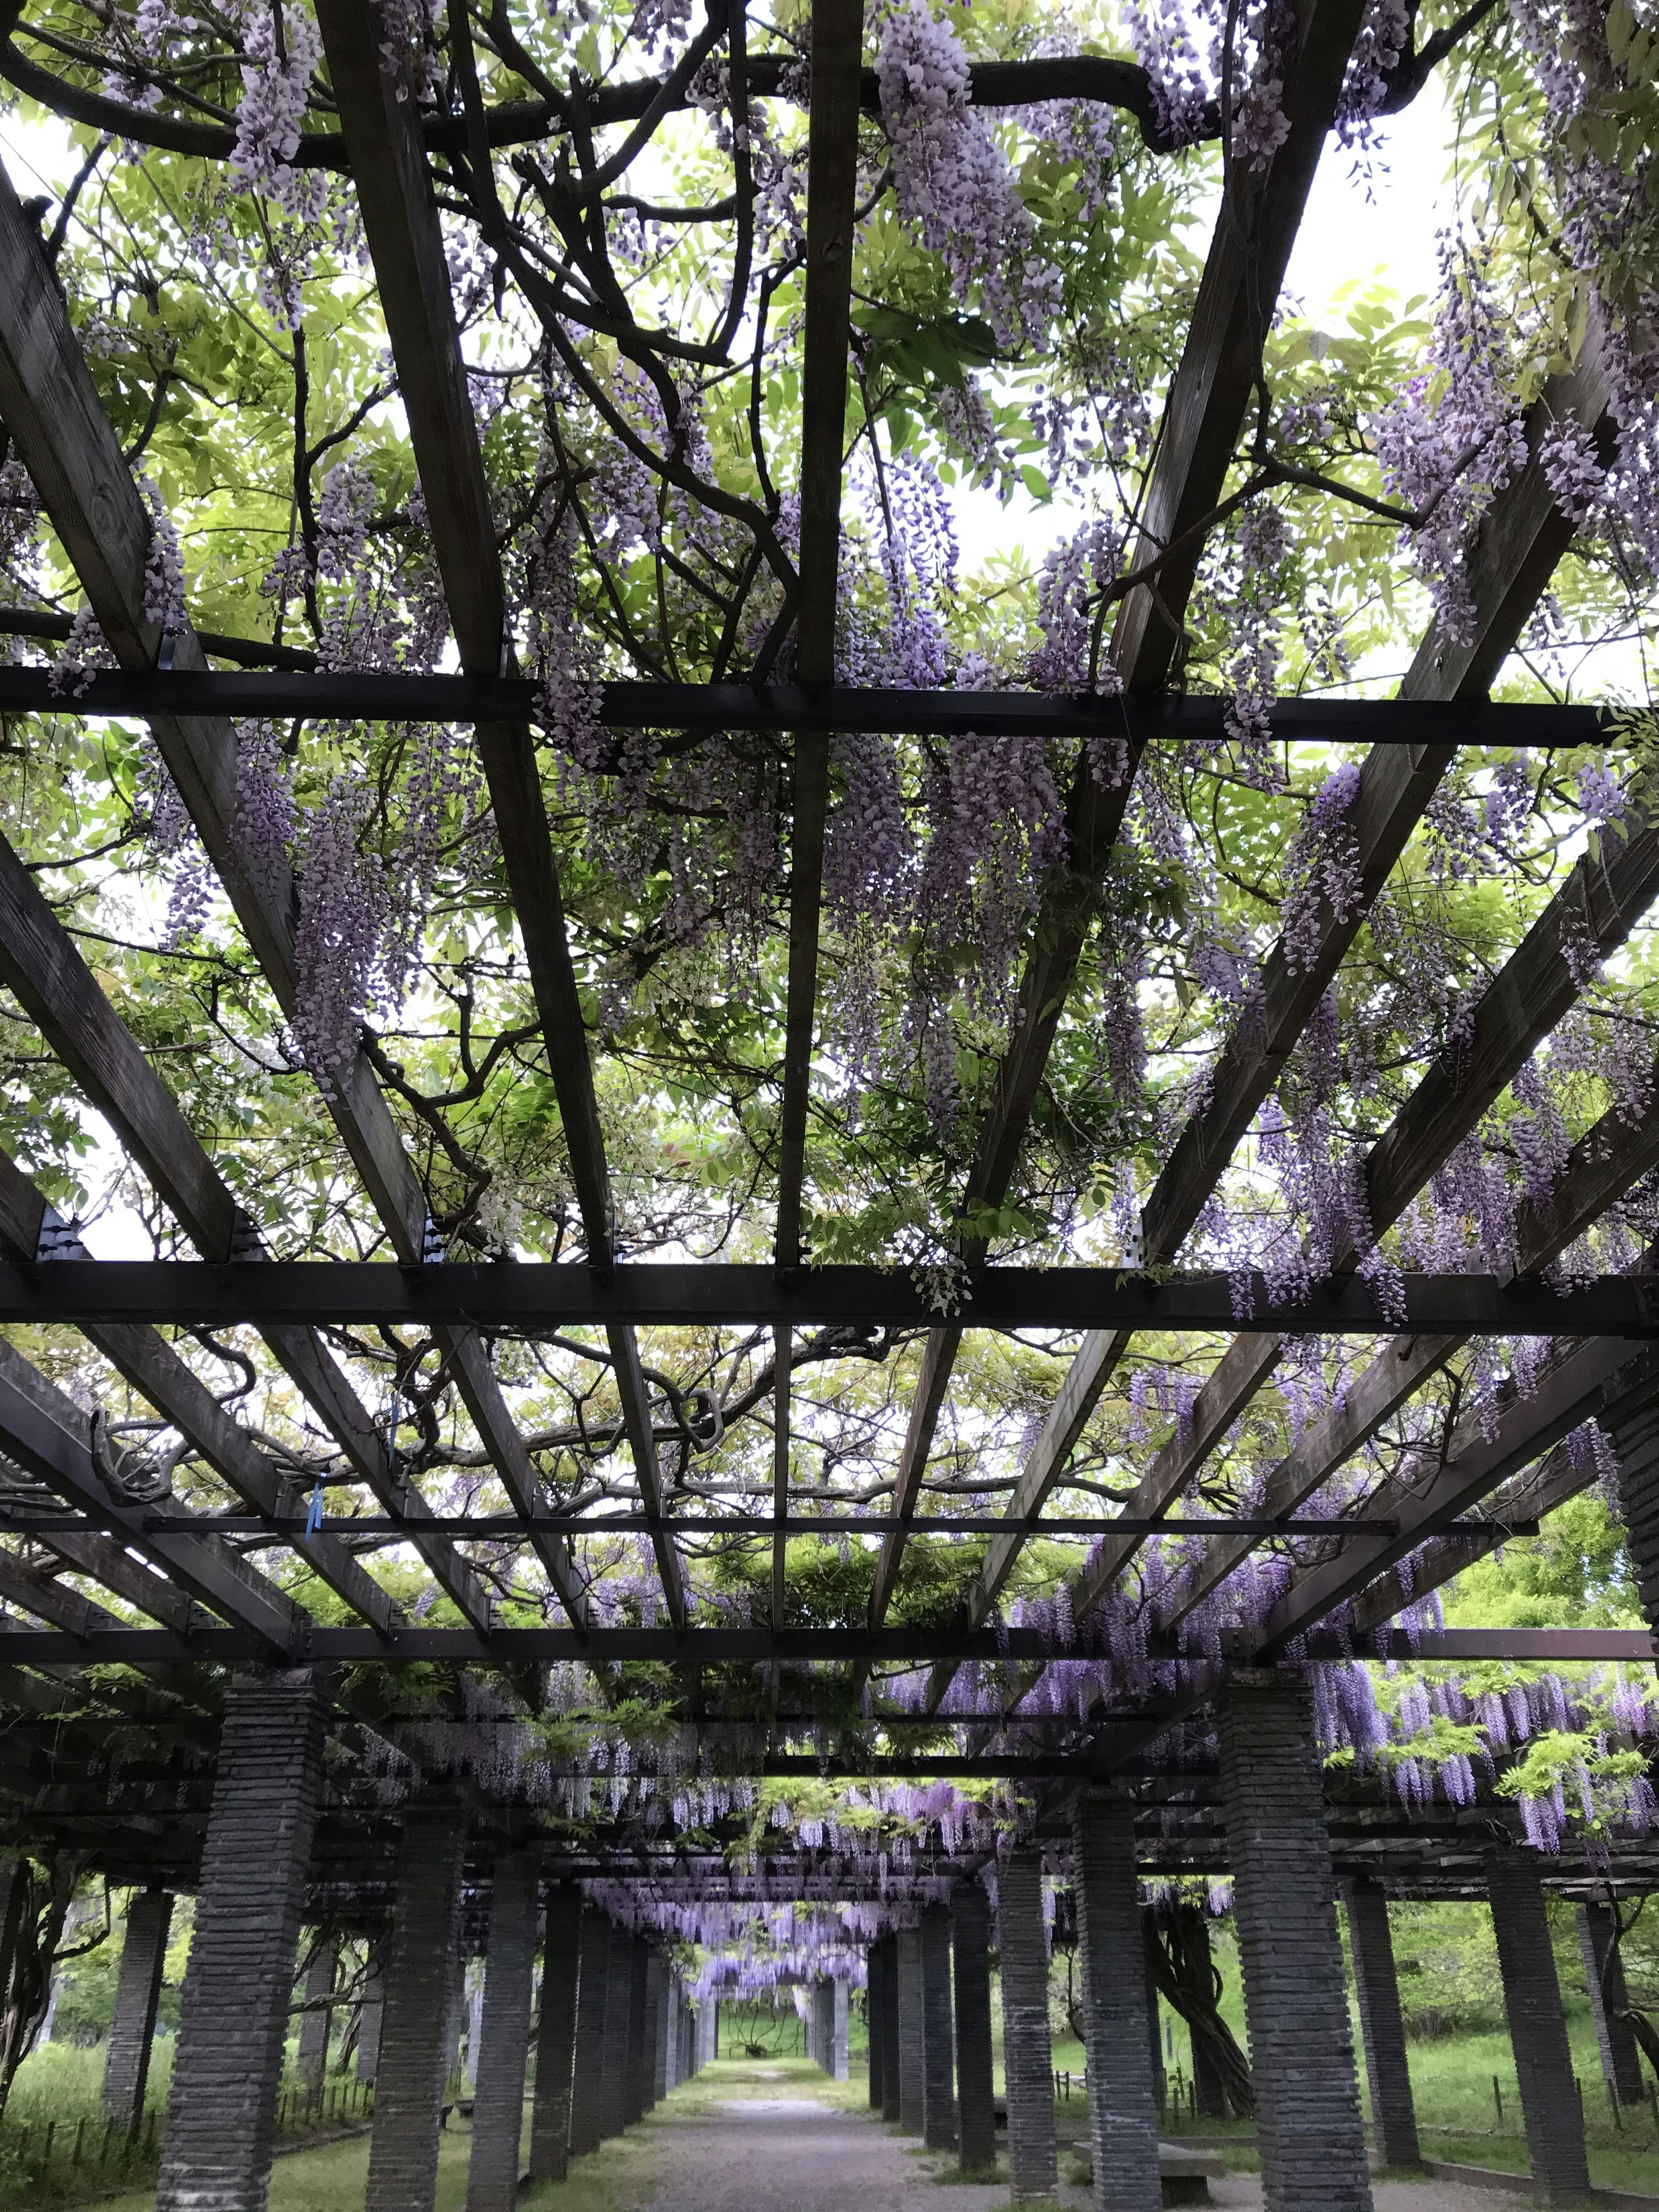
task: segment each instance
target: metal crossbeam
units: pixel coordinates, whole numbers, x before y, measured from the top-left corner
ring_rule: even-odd
[[[557,1660],[705,1666],[759,1662],[919,1665],[942,1657],[1028,1660],[1068,1656],[1033,1631],[931,1632],[904,1629],[687,1629],[595,1628],[586,1636],[566,1628],[497,1628],[489,1638],[463,1628],[398,1627],[388,1643],[365,1629],[318,1626],[289,1655],[295,1660],[513,1667]],[[1550,1630],[1498,1628],[1383,1636],[1371,1644],[1331,1637],[1308,1638],[1308,1656],[1316,1659],[1370,1656],[1443,1659],[1511,1658],[1557,1662],[1652,1661],[1656,1638],[1647,1630]],[[74,1637],[58,1631],[0,1630],[0,1665],[117,1663],[136,1666],[192,1662],[221,1665],[270,1656],[270,1644],[243,1630],[205,1628],[190,1634],[125,1628]],[[1211,1686],[1215,1664],[1154,1647],[1153,1656],[1191,1669]]]
[[[1054,742],[1122,737],[1136,752],[1156,742],[1211,747],[1224,738],[1231,700],[1218,695],[1145,693],[1111,699],[1024,692],[616,682],[600,686],[599,720],[610,729],[654,729],[690,739],[730,732],[1041,738]],[[386,672],[303,673],[202,671],[175,647],[173,668],[99,671],[73,696],[53,690],[48,669],[0,666],[0,714],[70,716],[304,719],[356,721],[538,722],[541,714],[539,687],[524,678]],[[1432,745],[1559,748],[1604,742],[1607,727],[1595,707],[1467,699],[1446,702],[1297,697],[1277,700],[1269,711],[1274,738],[1288,744],[1362,744],[1413,750]],[[220,650],[205,635],[190,634],[203,653]]]
[[[734,1326],[926,1327],[932,1316],[925,1294],[907,1275],[860,1265],[803,1269],[787,1276],[764,1265],[625,1264],[600,1277],[580,1263],[433,1263],[420,1269],[348,1261],[198,1262],[71,1261],[0,1266],[0,1322],[148,1322],[191,1326],[245,1322],[273,1330],[300,1322],[429,1327],[464,1323],[534,1337],[581,1325],[611,1328],[726,1322]],[[990,1267],[969,1273],[970,1318],[963,1327],[994,1330],[1070,1330],[1101,1325],[1138,1330],[1393,1336],[1401,1324],[1361,1278],[1334,1276],[1281,1306],[1271,1302],[1264,1279],[1200,1273],[1158,1279],[1120,1268]],[[1535,1336],[1608,1334],[1642,1339],[1659,1333],[1659,1279],[1614,1274],[1558,1289],[1541,1280],[1462,1274],[1406,1276],[1402,1287],[1407,1331]]]

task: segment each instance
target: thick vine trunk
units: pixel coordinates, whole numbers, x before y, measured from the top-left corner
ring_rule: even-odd
[[[1218,2009],[1223,1981],[1210,1955],[1207,1925],[1200,1907],[1183,1902],[1164,1909],[1149,1908],[1143,1916],[1148,1977],[1158,1993],[1188,2025],[1193,2041],[1195,2069],[1207,2091],[1218,2088],[1228,2115],[1242,2118],[1254,2116],[1255,2097],[1248,2060]]]

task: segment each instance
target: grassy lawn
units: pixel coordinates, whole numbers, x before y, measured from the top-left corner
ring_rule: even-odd
[[[829,2083],[816,2067],[796,2057],[757,2061],[721,2060],[677,2091],[644,2122],[575,2161],[567,2181],[526,2191],[518,2201],[524,2212],[635,2212],[654,2194],[665,2171],[668,2124],[709,2112],[722,2100],[737,2098],[810,2094],[843,2108],[857,2108],[867,2100],[863,2075],[847,2084]],[[279,2158],[272,2167],[270,2212],[358,2212],[363,2199],[370,2144],[367,2137]],[[465,2199],[471,2130],[452,2121],[441,2142],[437,2212],[459,2212]],[[154,2192],[147,2188],[107,2200],[107,2212],[153,2212]]]

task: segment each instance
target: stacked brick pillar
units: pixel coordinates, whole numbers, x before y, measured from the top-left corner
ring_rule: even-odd
[[[1344,1889],[1376,2142],[1383,2166],[1392,2168],[1414,2167],[1421,2161],[1397,1978],[1384,1893],[1377,1882],[1360,1876],[1346,1883]]]
[[[1074,1891],[1083,1983],[1084,2027],[1093,2175],[1093,2201],[1099,2212],[1158,2212],[1162,2201],[1133,1808],[1094,1791],[1085,1791],[1077,1806],[1073,1833]]]
[[[957,2132],[959,2164],[965,2175],[988,2172],[996,2160],[989,1960],[990,1915],[988,1894],[978,1882],[963,1882],[954,1890],[951,1905],[957,2085]]]
[[[106,2051],[102,2095],[106,2120],[124,2136],[135,2135],[143,2115],[172,1910],[172,1897],[167,1891],[152,1887],[133,1895],[128,1908],[113,2014]]]
[[[262,2212],[266,2202],[280,2071],[288,2025],[304,1891],[319,1800],[325,1695],[311,1669],[238,1671],[227,1692],[213,1796],[202,1859],[193,1936],[184,1987],[168,2120],[156,2193],[157,2212]]]
[[[492,1887],[489,1942],[478,2050],[475,2055],[476,2085],[466,2212],[512,2212],[518,2191],[526,2077],[529,2048],[540,1875],[534,1856],[514,1851],[497,1859]]]
[[[1266,2212],[1370,2212],[1372,2199],[1358,2097],[1324,1805],[1321,1759],[1314,1734],[1310,1691],[1304,1677],[1272,1670],[1241,1670],[1230,1680],[1219,1700],[1220,1776],[1253,2071]]]
[[[923,2134],[925,2144],[931,2149],[951,2149],[956,2143],[955,2062],[951,1978],[951,1927],[949,1908],[941,1903],[925,1906],[921,1916],[921,1937],[923,2065]]]
[[[414,1805],[404,1814],[394,1879],[392,1923],[386,1965],[375,2106],[366,2202],[367,2212],[429,2212],[434,2200],[442,2104],[449,2059],[450,2006],[465,1825],[459,1809],[446,1804]]]
[[[1589,2186],[1584,2136],[1539,1869],[1532,1852],[1518,1849],[1500,1849],[1487,1854],[1488,1891],[1534,2188],[1549,2203],[1572,2203],[1589,2197]]]
[[[1048,1956],[1042,1909],[1040,1857],[1035,1849],[1018,1848],[1010,1854],[999,1876],[998,1921],[1002,1980],[1005,2069],[1007,2093],[1010,2182],[1013,2197],[1047,2199],[1055,2195],[1058,2171],[1048,2008]]]

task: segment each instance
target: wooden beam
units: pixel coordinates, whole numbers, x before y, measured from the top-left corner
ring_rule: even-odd
[[[139,1507],[118,1502],[99,1465],[88,1417],[9,1345],[0,1340],[0,1451],[154,1565],[179,1593],[211,1608],[247,1642],[253,1656],[283,1657],[304,1644],[310,1626],[307,1617],[283,1590],[234,1553],[216,1534],[157,1536],[145,1532]]]
[[[1501,1412],[1489,1437],[1476,1434],[1433,1474],[1413,1490],[1407,1507],[1395,1512],[1395,1533],[1378,1538],[1374,1553],[1358,1547],[1300,1576],[1249,1641],[1251,1656],[1274,1658],[1285,1646],[1480,1501],[1577,1426],[1630,1391],[1659,1376],[1654,1356],[1614,1340],[1595,1340],[1567,1354],[1541,1382],[1533,1397],[1516,1401]]]
[[[1264,1512],[1285,1515],[1297,1510],[1372,1437],[1390,1415],[1469,1340],[1462,1335],[1401,1336],[1384,1348],[1332,1407],[1308,1428],[1268,1475],[1260,1499]],[[1618,1109],[1609,1109],[1573,1147],[1547,1205],[1524,1207],[1516,1223],[1517,1267],[1525,1275],[1540,1272],[1659,1163],[1659,1096],[1635,1121],[1626,1121]],[[1240,1563],[1253,1547],[1243,1542],[1216,1547],[1182,1589],[1176,1603],[1160,1611],[1161,1624],[1172,1628]]]
[[[186,1326],[254,1323],[274,1342],[306,1316],[319,1324],[428,1328],[462,1319],[536,1340],[570,1327],[678,1326],[926,1327],[932,1313],[924,1292],[901,1273],[870,1266],[803,1270],[787,1282],[770,1266],[651,1263],[620,1267],[600,1282],[580,1263],[434,1263],[419,1270],[349,1261],[244,1261],[213,1267],[190,1261],[61,1261],[27,1267],[0,1261],[0,1323],[149,1322]],[[1101,1319],[1124,1329],[1393,1337],[1400,1324],[1366,1281],[1355,1276],[1330,1277],[1294,1301],[1274,1306],[1263,1278],[1197,1273],[1158,1279],[1115,1267],[988,1267],[970,1277],[974,1330],[1077,1330]],[[1401,1287],[1409,1331],[1527,1336],[1659,1334],[1659,1280],[1649,1275],[1607,1274],[1560,1291],[1537,1279],[1457,1274],[1405,1276]]]
[[[1468,558],[1468,576],[1478,617],[1469,640],[1453,645],[1436,625],[1415,656],[1395,703],[1405,713],[1462,713],[1494,678],[1573,536],[1573,524],[1558,510],[1538,453],[1545,432],[1565,417],[1585,422],[1603,441],[1610,432],[1598,325],[1571,374],[1553,380],[1527,416],[1529,461],[1499,495]],[[1318,995],[1294,992],[1280,943],[1267,963],[1267,1031],[1259,1059],[1243,1044],[1225,1048],[1212,1099],[1186,1126],[1142,1212],[1146,1258],[1171,1261],[1244,1128],[1268,1091]],[[1130,1509],[1139,1515],[1160,1513],[1188,1482],[1279,1361],[1279,1335],[1271,1331],[1236,1344],[1194,1408],[1190,1440],[1170,1439],[1137,1486]],[[1459,1079],[1443,1079],[1431,1095],[1420,1086],[1382,1142],[1402,1164],[1371,1185],[1372,1232],[1382,1235],[1497,1093],[1467,1093]],[[1352,811],[1367,912],[1438,780],[1450,755],[1443,746],[1425,746],[1412,774],[1396,755],[1370,754]],[[1571,1002],[1559,994],[1571,976],[1559,957],[1565,933],[1576,929],[1582,892],[1571,878],[1531,934],[1556,945],[1557,964],[1532,956],[1554,987],[1534,1007],[1542,1026],[1511,1024],[1502,1036],[1488,1004],[1510,1004],[1536,984],[1518,949],[1485,1000],[1489,1076],[1502,1068],[1499,1091]],[[1012,1506],[1032,1512],[1054,1486],[1130,1340],[1127,1332],[1097,1332],[1086,1341],[1024,1472]],[[1356,933],[1325,911],[1314,978],[1323,993]],[[1018,1550],[1013,1543],[994,1547],[970,1610],[975,1620],[986,1617]],[[1130,1555],[1133,1546],[1109,1546],[1079,1595],[1092,1605]],[[1381,1403],[1405,1373],[1386,1353],[1369,1388],[1351,1394],[1357,1406]],[[1437,1128],[1444,1148],[1408,1188],[1407,1163],[1425,1158],[1422,1130]],[[1395,1132],[1408,1127],[1419,1133],[1412,1145],[1393,1146]],[[1659,883],[1650,866],[1644,874],[1650,900]],[[1419,1111],[1417,1099],[1433,1096],[1433,1112]]]
[[[1364,0],[1297,0],[1293,50],[1286,56],[1282,106],[1290,130],[1263,172],[1231,163],[1188,337],[1170,387],[1131,568],[1190,534],[1190,553],[1164,563],[1156,586],[1133,592],[1121,605],[1109,656],[1119,683],[1131,695],[1157,691],[1167,680],[1186,606],[1211,516],[1219,501],[1256,386],[1261,349],[1359,26]],[[1140,744],[1130,734],[1121,781],[1103,789],[1085,749],[1075,769],[1066,810],[1067,864],[1042,893],[1012,1030],[963,1196],[963,1251],[971,1260],[987,1249],[973,1224],[984,1209],[1000,1207],[1013,1180],[1056,1032],[1078,969],[1126,806]],[[945,1331],[936,1331],[926,1371],[933,1393],[933,1420],[920,1398],[905,1448],[904,1478],[911,1490],[920,1487],[957,1349]],[[901,1530],[886,1545],[872,1597],[872,1622],[879,1623],[896,1583],[905,1540]],[[975,1601],[977,1618],[987,1617],[994,1595]],[[999,1553],[998,1588],[1012,1561]]]
[[[811,24],[800,473],[799,600],[795,628],[795,674],[802,686],[834,684],[853,257],[854,242],[863,0],[813,0]],[[775,1249],[781,1267],[799,1264],[805,1153],[815,1023],[823,854],[829,796],[829,732],[808,727],[794,733],[789,933]]]
[[[386,66],[380,14],[371,0],[320,0],[318,14],[432,530],[433,540],[463,671],[486,678],[513,673],[501,567],[413,87]],[[610,1193],[582,1006],[568,945],[561,888],[535,747],[525,721],[483,721],[475,730],[535,997],[592,1266],[602,1273],[614,1260]],[[659,1485],[649,1398],[632,1335],[623,1328],[611,1335],[611,1360],[641,1496],[654,1512]],[[671,1618],[679,1626],[686,1617],[683,1577],[671,1537],[659,1536],[654,1546]]]
[[[95,392],[58,292],[4,174],[0,173],[0,409],[117,656],[143,669],[154,662],[159,632],[143,618],[149,523]],[[237,1233],[235,1203],[171,1099],[9,848],[0,851],[0,970],[208,1259],[228,1257]],[[250,878],[234,830],[235,744],[227,725],[158,718],[155,735],[281,1004],[291,1012],[298,987],[291,930],[292,885],[264,886]],[[343,1077],[338,1121],[367,1187],[402,1256],[419,1258],[424,1233],[425,1201],[362,1054]],[[306,1330],[289,1330],[273,1348],[363,1476],[387,1498],[397,1488],[375,1430],[340,1372]],[[450,1568],[451,1594],[480,1626],[488,1620],[488,1599],[469,1569]],[[201,659],[188,632],[175,640],[174,662]]]
[[[277,1470],[169,1344],[148,1324],[94,1324],[84,1332],[124,1376],[243,1498],[264,1516],[294,1518],[304,1504],[290,1475]],[[57,1256],[89,1261],[92,1257],[15,1161],[0,1147],[0,1254],[15,1262],[33,1263],[46,1232]],[[320,1532],[307,1544],[307,1561],[323,1580],[372,1626],[385,1628],[398,1617],[393,1601],[337,1538]]]

